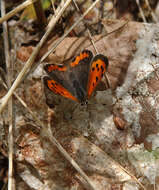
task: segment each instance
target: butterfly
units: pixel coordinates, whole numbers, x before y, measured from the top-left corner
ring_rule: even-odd
[[[46,64],[44,67],[44,69],[48,75],[43,77],[44,84],[55,94],[60,95],[64,97],[80,103],[82,103],[86,102],[90,98],[96,87],[99,83],[101,80],[108,67],[108,61],[107,57],[101,54],[99,54],[95,56],[93,56],[92,52],[88,50],[83,50],[80,54],[75,57],[70,63],[66,65]]]

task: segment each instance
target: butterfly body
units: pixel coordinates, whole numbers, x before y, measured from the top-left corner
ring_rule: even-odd
[[[46,86],[53,92],[60,95],[78,102],[84,102],[91,97],[92,94],[95,88],[100,81],[108,66],[108,60],[105,56],[100,54],[96,56],[93,59],[93,55],[92,52],[88,50],[84,50],[77,56],[75,58],[72,62],[67,65],[63,66],[58,66],[54,64],[48,64],[44,66],[44,70],[48,73],[49,76],[45,76],[43,79]]]

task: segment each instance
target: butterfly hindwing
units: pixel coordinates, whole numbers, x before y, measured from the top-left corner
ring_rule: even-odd
[[[48,88],[50,90],[54,93],[73,100],[75,101],[78,101],[76,97],[75,97],[66,89],[61,85],[51,78],[47,76],[44,76],[43,79],[44,83]]]
[[[51,64],[47,64],[44,66],[44,70],[48,73],[49,77],[46,81],[52,79],[52,81],[54,81],[60,86],[61,92],[62,90],[62,86],[65,90],[64,91],[70,92],[70,93],[74,98],[75,94],[72,89],[71,84],[70,78],[68,74],[69,73],[68,68],[69,67],[60,65]],[[66,98],[68,98],[72,99],[70,95],[68,95],[70,96]],[[54,92],[54,87],[52,91],[56,94],[56,92]],[[63,96],[62,93],[57,93],[59,94]],[[47,86],[49,85],[47,84],[46,84]],[[77,102],[77,99],[76,100]]]
[[[101,80],[103,76],[107,69],[108,65],[108,61],[107,57],[101,54],[99,54],[95,56],[92,61],[89,74],[89,79],[87,89],[87,98],[89,99],[91,96],[94,90]]]

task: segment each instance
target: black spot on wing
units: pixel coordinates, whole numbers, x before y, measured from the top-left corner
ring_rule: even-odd
[[[102,65],[101,67],[102,73],[104,70],[103,66]]]

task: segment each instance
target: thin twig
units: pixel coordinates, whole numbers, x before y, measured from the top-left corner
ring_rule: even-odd
[[[124,25],[127,25],[129,21],[128,19],[124,24],[116,29],[112,30],[114,31],[108,32],[105,34],[100,36],[98,39],[94,40],[94,43],[96,43],[102,39],[103,38],[108,36],[109,35],[113,34],[115,32],[119,31],[124,27],[126,26]],[[90,42],[88,45],[87,43],[87,48],[92,45],[91,44]],[[105,24],[104,26],[104,27],[106,31]],[[111,20],[110,19],[110,21],[111,21]]]
[[[42,127],[40,123],[41,122],[40,121],[36,115],[36,113],[35,115],[33,111],[32,113],[32,111],[27,105],[19,96],[19,94],[18,96],[16,92],[13,92],[13,94],[22,105],[25,109],[26,108],[27,111],[31,114],[33,118],[38,124],[39,126],[39,123],[41,128]],[[6,90],[8,90],[8,89],[7,85],[3,82],[2,83]]]
[[[97,54],[98,54],[98,50],[97,47],[96,47],[93,39],[89,29],[87,27],[87,32],[89,36],[91,42],[93,46],[96,53]],[[82,15],[82,13],[77,4],[75,0],[73,0],[73,2],[78,12]],[[83,19],[84,25],[86,25],[84,21]]]
[[[55,17],[56,15],[56,11],[54,3],[54,0],[51,0],[52,7],[54,11]]]
[[[30,5],[34,2],[38,0],[28,0],[26,1],[20,5],[18,6],[13,10],[6,14],[0,18],[0,24],[5,21],[6,21],[16,14],[17,13],[21,11],[26,8],[26,7]]]
[[[145,2],[152,16],[152,20],[153,19],[155,23],[158,23],[158,20],[156,16],[153,12],[151,8],[148,0],[145,0]]]
[[[147,22],[142,9],[140,5],[139,0],[136,0],[136,2],[138,6],[140,13],[142,18],[145,23]]]
[[[126,26],[124,25],[127,25],[129,21],[128,19],[124,24],[116,29],[112,30],[114,31],[109,32],[103,36],[99,39],[94,42],[97,42],[98,41],[105,36],[111,35],[111,34],[120,30],[124,27]],[[105,28],[105,25],[104,26]],[[106,31],[106,28],[105,29]]]
[[[8,158],[9,162],[8,177],[8,190],[12,190],[13,188],[13,153],[13,132],[14,122],[13,105],[13,100],[11,97],[10,100],[8,102],[8,115],[9,125],[8,142]],[[12,82],[12,68],[10,56],[9,49],[8,31],[8,28],[6,20],[4,23],[3,21],[3,34],[4,42],[5,56],[7,71],[8,75],[7,76],[7,80],[8,86],[10,89]],[[5,0],[2,0],[1,3],[1,12],[2,16],[5,16]]]
[[[11,87],[8,92],[0,101],[0,113],[2,112],[7,103],[9,99],[12,95],[14,91],[18,86],[26,75],[35,60],[36,57],[40,49],[44,43],[47,39],[52,30],[59,19],[63,13],[66,8],[68,7],[71,2],[71,0],[67,0],[63,7],[59,12],[56,18],[52,17],[54,18],[49,22],[46,33],[44,35],[40,41],[37,46],[32,53],[30,57],[19,74]]]

